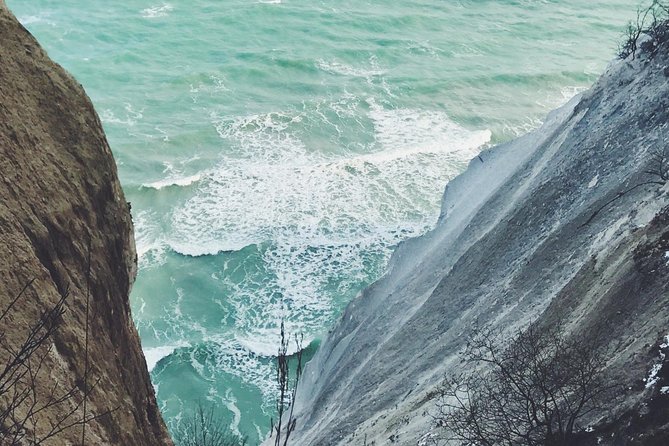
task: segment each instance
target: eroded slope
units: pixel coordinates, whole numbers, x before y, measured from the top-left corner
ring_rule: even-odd
[[[512,333],[533,321],[548,323],[563,319],[571,333],[588,342],[589,328],[602,323],[611,327],[608,347],[612,354],[607,370],[612,379],[628,385],[623,404],[611,408],[611,413],[635,407],[653,391],[640,384],[657,358],[657,342],[669,332],[669,271],[666,254],[669,249],[666,221],[667,186],[658,184],[656,151],[666,151],[669,143],[669,91],[667,50],[657,55],[613,63],[592,89],[550,115],[543,127],[528,135],[488,151],[472,161],[467,171],[447,186],[439,223],[433,232],[398,247],[386,276],[353,301],[308,367],[298,393],[296,445],[419,444],[431,435],[435,388],[446,375],[463,371],[459,355],[475,323],[489,325]]]

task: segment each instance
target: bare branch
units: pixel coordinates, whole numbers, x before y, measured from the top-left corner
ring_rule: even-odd
[[[574,437],[582,428],[578,423],[586,415],[597,409],[612,396],[613,387],[602,378],[603,357],[597,345],[573,341],[565,338],[559,326],[544,330],[533,324],[527,329],[519,332],[506,347],[499,344],[500,334],[488,329],[476,329],[463,357],[473,369],[472,373],[446,379],[439,391],[436,414],[432,415],[436,425],[442,432],[444,441],[480,446],[498,445],[565,446],[572,444]]]

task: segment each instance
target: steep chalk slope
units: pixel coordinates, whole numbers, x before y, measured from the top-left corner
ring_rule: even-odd
[[[645,389],[643,381],[656,358],[658,341],[669,332],[669,242],[667,185],[639,184],[660,179],[650,172],[659,168],[654,152],[668,148],[669,91],[667,50],[652,59],[645,57],[614,63],[592,89],[550,115],[540,130],[487,151],[471,162],[467,171],[448,185],[436,230],[399,246],[385,276],[353,301],[307,368],[298,392],[296,445],[422,444],[430,433],[435,387],[446,375],[463,371],[459,355],[476,321],[511,333],[533,321],[549,323],[559,318],[565,320],[568,329],[588,343],[588,328],[603,321],[610,327],[609,346],[613,353],[606,367],[612,379],[630,384],[624,403],[611,411],[633,406],[654,389]]]
[[[69,289],[64,314],[54,337],[46,343],[51,349],[34,380],[37,394],[28,396],[27,402],[38,400],[40,407],[71,388],[74,393],[61,404],[52,405],[25,423],[28,437],[46,435],[70,410],[74,411],[61,426],[83,419],[83,389],[96,385],[87,399],[87,417],[108,414],[87,423],[84,444],[145,445],[171,445],[157,406],[137,334],[130,316],[128,294],[135,275],[136,258],[130,213],[118,180],[114,161],[99,120],[82,87],[60,67],[52,62],[30,34],[20,24],[0,1],[0,311],[4,312],[26,284],[35,280],[2,320],[0,328],[0,364],[5,365],[9,356],[7,348],[16,349],[27,338],[29,327]],[[91,243],[89,374],[85,384],[85,337],[88,239]],[[82,426],[76,426],[59,433],[47,443],[56,445],[81,444]],[[1,392],[0,407],[4,410],[18,386]],[[22,417],[29,409],[25,404],[18,406],[15,417]],[[0,445],[11,441],[3,435]],[[21,382],[29,382],[28,374]]]

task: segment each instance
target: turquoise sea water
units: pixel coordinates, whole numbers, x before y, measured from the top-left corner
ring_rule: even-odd
[[[6,0],[10,7],[56,60],[73,73],[89,92],[104,123],[134,215],[140,270],[130,299],[163,414],[171,426],[199,401],[212,402],[235,430],[250,436],[252,444],[267,432],[274,400],[273,359],[279,342],[278,325],[283,318],[290,333],[303,333],[312,350],[349,300],[381,274],[393,247],[403,239],[424,233],[435,223],[444,186],[486,144],[507,140],[536,126],[547,112],[592,83],[613,56],[624,25],[638,5],[628,0],[366,0],[312,1],[302,0],[125,0],[114,2],[71,0]]]

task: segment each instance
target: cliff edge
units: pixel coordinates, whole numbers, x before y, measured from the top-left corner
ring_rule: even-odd
[[[131,319],[128,295],[136,274],[136,257],[131,216],[119,182],[115,163],[98,118],[82,87],[59,66],[51,61],[32,36],[17,21],[0,0],[0,312],[3,316],[0,322],[0,364],[8,364],[29,337],[31,328],[65,296],[62,314],[47,319],[43,329],[54,328],[53,333],[31,358],[22,358],[21,381],[12,381],[5,375],[0,376],[0,384],[14,384],[0,390],[0,402],[4,423],[0,444],[14,444],[6,425],[22,421],[21,445],[52,434],[46,444],[62,445],[83,443],[101,445],[170,445],[171,441],[159,412],[136,330]],[[16,404],[17,394],[22,396],[27,384],[30,391],[21,404]],[[86,356],[87,312],[89,340]],[[13,413],[3,412],[10,405]]]
[[[621,399],[590,419],[599,444],[669,444],[669,371],[666,337],[669,332],[669,187],[667,183],[669,146],[669,52],[667,42],[653,57],[645,53],[614,63],[591,89],[548,116],[543,126],[530,134],[482,153],[470,163],[467,171],[447,185],[439,221],[432,232],[402,244],[393,255],[386,275],[351,302],[305,371],[297,392],[295,445],[431,445],[437,390],[443,378],[467,371],[461,355],[476,326],[486,326],[510,336],[532,323],[553,324],[560,320],[570,336],[584,343],[592,342],[593,327],[606,327],[607,378],[626,387]]]

